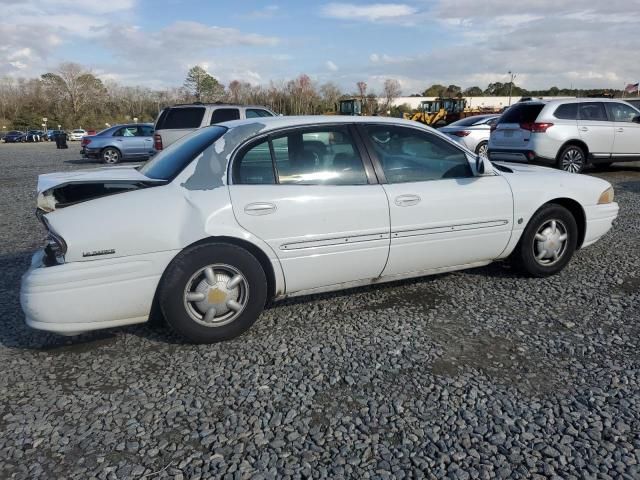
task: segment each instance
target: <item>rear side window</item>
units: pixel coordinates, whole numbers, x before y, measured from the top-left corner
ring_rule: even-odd
[[[152,126],[145,125],[139,127],[140,133],[140,135],[145,136],[153,136],[154,132],[154,130]]]
[[[607,121],[608,119],[605,111],[604,104],[600,102],[585,102],[579,104],[579,120],[596,121]]]
[[[578,103],[569,103],[567,104],[563,104],[557,107],[557,108],[553,114],[555,117],[559,119],[576,120],[578,115]]]
[[[261,142],[251,147],[241,156],[235,161],[233,167],[234,183],[247,185],[266,184],[276,184],[275,177],[268,139],[266,139]]]
[[[239,109],[235,108],[218,108],[213,111],[210,124],[215,124],[240,119]]]
[[[171,129],[186,129],[199,128],[201,124],[204,115],[205,109],[204,107],[181,107],[179,108],[170,108],[166,113],[161,115],[156,126],[156,130]]]
[[[498,123],[513,123],[517,124],[526,123],[534,123],[545,105],[540,103],[528,104],[523,103],[514,105],[505,111]]]
[[[247,109],[246,112],[246,118],[254,118],[265,117],[269,117],[273,116],[271,113],[265,110],[261,109]]]

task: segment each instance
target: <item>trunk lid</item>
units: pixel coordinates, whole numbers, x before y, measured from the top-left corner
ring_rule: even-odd
[[[43,174],[38,177],[37,190],[38,196],[37,205],[39,209],[48,212],[75,204],[104,196],[165,184],[165,180],[154,179],[147,177],[134,168],[129,166],[109,167],[78,171]]]

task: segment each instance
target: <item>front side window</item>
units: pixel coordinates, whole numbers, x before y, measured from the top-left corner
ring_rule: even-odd
[[[234,184],[269,184],[273,183],[301,185],[363,185],[368,183],[366,172],[357,147],[347,127],[326,127],[313,130],[304,129],[273,136],[268,140],[251,147],[234,161],[233,174]]]
[[[367,125],[366,130],[389,183],[401,183],[437,180],[451,178],[464,178],[473,176],[466,154],[461,150],[435,135],[410,128],[384,125]]]
[[[609,101],[606,106],[611,120],[617,122],[632,122],[634,118],[640,114],[639,112],[634,109],[630,106],[622,103],[613,102],[609,103]]]
[[[603,103],[599,102],[585,102],[579,104],[578,114],[580,120],[593,121],[606,121],[608,120]]]
[[[218,108],[213,111],[211,121],[211,125],[215,124],[234,120],[238,120],[240,117],[239,109],[235,108]]]

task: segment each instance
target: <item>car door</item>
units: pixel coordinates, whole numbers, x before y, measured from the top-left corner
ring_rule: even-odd
[[[140,153],[142,157],[148,157],[154,153],[153,144],[153,140],[154,130],[152,126],[148,125],[138,125],[138,134],[141,138],[143,142],[143,147]]]
[[[228,121],[236,120],[240,119],[240,112],[238,108],[215,108],[212,113],[210,123],[211,125],[220,123]]]
[[[503,252],[511,236],[513,217],[513,198],[508,182],[501,176],[474,176],[467,153],[446,139],[421,129],[395,125],[369,124],[362,127],[361,131],[380,176],[384,177],[384,188],[389,199],[391,228],[391,243],[389,257],[383,276],[389,276],[466,265],[493,260]]]
[[[640,116],[640,112],[629,105],[619,102],[608,102],[605,103],[610,120],[614,122],[614,142],[611,160],[640,160],[640,123],[636,123],[632,120]]]
[[[260,139],[240,150],[233,160],[230,191],[235,216],[240,225],[270,245],[280,260],[285,276],[287,294],[295,292],[378,277],[383,270],[389,250],[389,207],[383,187],[376,183],[374,172],[351,127],[343,125],[292,129]]]
[[[144,149],[144,140],[139,134],[137,126],[133,125],[129,126],[124,126],[116,130],[114,133],[116,143],[116,147],[121,151],[123,158],[133,158],[140,157]]]
[[[609,158],[613,149],[614,137],[614,127],[613,122],[609,122],[603,102],[580,102],[578,109],[578,131],[581,138],[586,144],[589,150],[590,155],[596,159],[601,158]]]

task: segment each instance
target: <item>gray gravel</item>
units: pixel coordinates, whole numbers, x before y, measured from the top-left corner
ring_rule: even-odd
[[[622,211],[614,231],[597,244],[579,253],[561,276],[540,280],[521,278],[503,264],[452,274],[289,301],[268,309],[248,333],[233,341],[211,346],[184,345],[166,329],[148,326],[128,327],[70,339],[28,330],[18,304],[19,279],[43,234],[33,215],[36,174],[92,166],[78,159],[76,143],[67,151],[57,151],[53,145],[0,145],[0,216],[0,323],[0,478],[191,478],[268,479],[313,477],[348,478],[638,478],[640,474],[640,348],[640,165],[619,165],[597,175],[613,182]]]

